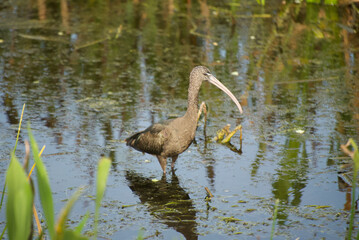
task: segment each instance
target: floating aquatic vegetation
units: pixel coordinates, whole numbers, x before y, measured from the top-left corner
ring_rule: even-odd
[[[234,218],[233,216],[231,217],[219,217],[221,220],[227,223],[236,222],[243,221],[237,218]]]
[[[242,127],[243,126],[239,125],[232,131],[230,131],[230,124],[227,124],[226,126],[221,129],[222,130],[217,131],[217,133],[216,137],[213,138],[212,141],[216,141],[222,143],[222,144],[227,143],[228,143],[235,133],[239,130],[240,132],[240,140],[242,140]]]

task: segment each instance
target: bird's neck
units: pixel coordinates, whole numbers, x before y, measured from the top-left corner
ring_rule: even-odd
[[[190,84],[188,91],[188,104],[187,111],[185,115],[186,117],[191,119],[195,121],[197,121],[198,107],[198,99],[199,87],[191,86]]]

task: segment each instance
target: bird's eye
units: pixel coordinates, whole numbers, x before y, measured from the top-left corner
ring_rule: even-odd
[[[208,72],[204,73],[205,76],[209,76],[210,74],[210,72]]]

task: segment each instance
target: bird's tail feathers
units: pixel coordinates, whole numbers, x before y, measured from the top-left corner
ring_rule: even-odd
[[[128,146],[134,146],[134,144],[142,133],[143,132],[139,132],[131,136],[126,139],[125,139],[127,147]]]

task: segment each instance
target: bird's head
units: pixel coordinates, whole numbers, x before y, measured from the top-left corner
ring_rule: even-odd
[[[217,79],[211,73],[208,68],[207,68],[203,66],[198,66],[194,68],[193,69],[190,75],[190,81],[192,81],[196,82],[200,86],[203,81],[207,81],[214,85],[226,93],[234,102],[238,108],[241,114],[243,112],[242,108],[235,96]]]

